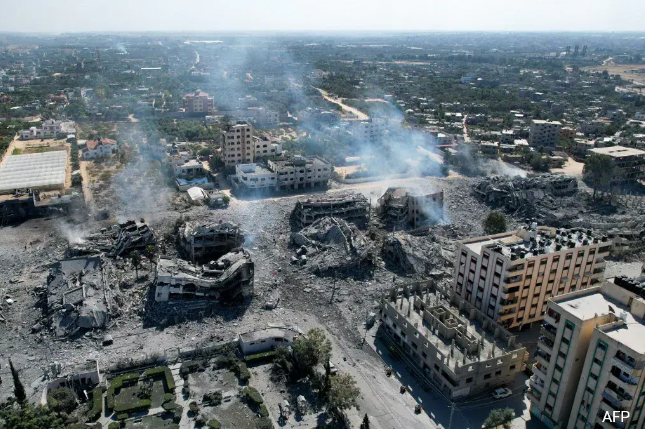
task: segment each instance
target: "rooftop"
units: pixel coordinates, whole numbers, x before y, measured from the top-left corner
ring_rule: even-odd
[[[595,148],[590,150],[591,152],[602,155],[606,155],[615,158],[634,156],[645,156],[645,151],[639,149],[631,148],[620,146],[610,146],[612,147]]]
[[[527,228],[491,236],[484,236],[466,240],[461,243],[477,254],[481,254],[482,247],[486,247],[511,259],[528,258],[543,254],[558,252],[565,249],[580,247],[599,242],[599,239],[582,230],[559,230],[548,227]]]

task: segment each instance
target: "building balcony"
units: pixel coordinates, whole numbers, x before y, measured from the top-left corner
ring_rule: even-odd
[[[607,404],[612,411],[624,411],[628,409],[628,407],[624,406],[620,400],[616,399],[608,389],[605,389],[602,394],[602,403]]]
[[[539,352],[536,356],[536,361],[541,364],[545,371],[549,368],[551,356],[543,352]]]
[[[538,392],[538,397],[541,397],[542,392],[545,386],[545,382],[534,375],[529,379],[529,385],[532,390]]]
[[[538,344],[538,345],[542,351],[543,350],[551,355],[553,352],[554,341],[550,339],[543,335],[543,336],[539,337]]]
[[[643,362],[637,362],[631,361],[617,354],[616,356],[611,359],[611,364],[617,367],[624,372],[633,376],[641,375],[643,367]]]
[[[620,370],[616,367],[612,367],[610,374],[610,380],[623,389],[632,394],[638,384],[639,380],[635,377],[630,377],[624,376]]]
[[[541,399],[542,392],[534,388],[530,387],[528,391],[528,395],[527,395],[530,401],[536,404],[538,407]]]
[[[550,325],[546,326],[543,325],[540,331],[541,336],[544,336],[554,342],[556,337],[556,334],[557,330],[551,326]]]
[[[630,409],[634,397],[630,395],[626,395],[615,390],[608,386],[607,385],[604,392],[605,392],[614,399],[615,403],[622,407],[626,409]]]
[[[558,326],[560,316],[558,315],[556,316],[557,312],[550,315],[548,311],[544,314],[544,316],[543,320],[550,325],[556,327]]]
[[[547,380],[546,371],[546,367],[545,367],[539,363],[534,363],[532,369],[533,373],[543,380]]]

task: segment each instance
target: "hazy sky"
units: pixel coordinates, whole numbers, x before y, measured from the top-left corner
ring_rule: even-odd
[[[645,31],[645,0],[639,0],[350,0],[87,0],[0,0],[1,31],[49,32],[130,31],[194,31],[207,32],[230,31],[336,31],[340,30],[435,31]]]

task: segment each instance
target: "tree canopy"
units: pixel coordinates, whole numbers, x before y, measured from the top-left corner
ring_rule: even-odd
[[[330,359],[332,347],[330,340],[326,338],[324,332],[318,328],[313,328],[308,332],[306,337],[300,337],[294,341],[293,348],[298,365],[305,371],[312,371],[316,365],[327,362]]]
[[[507,225],[506,218],[501,212],[497,211],[491,211],[483,221],[483,227],[486,234],[496,234],[504,232],[507,230]]]
[[[593,189],[593,198],[595,198],[597,190],[602,188],[606,188],[611,182],[616,173],[615,165],[609,157],[596,154],[591,154],[585,161],[583,173],[585,179],[589,180]]]

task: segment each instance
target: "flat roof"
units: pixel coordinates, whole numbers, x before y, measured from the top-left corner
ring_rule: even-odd
[[[610,147],[596,148],[589,150],[592,152],[597,154],[606,155],[618,158],[618,157],[637,156],[645,156],[645,151],[639,149],[631,148],[620,146],[612,146]]]
[[[16,189],[33,188],[58,185],[62,187],[65,183],[66,179],[67,151],[53,151],[49,152],[7,156],[5,160],[0,167],[0,192]]]

